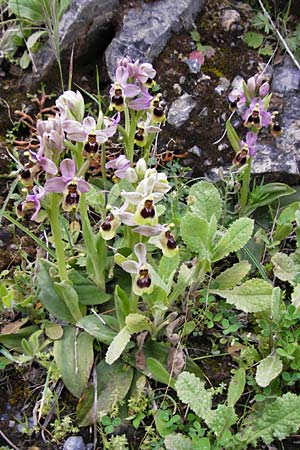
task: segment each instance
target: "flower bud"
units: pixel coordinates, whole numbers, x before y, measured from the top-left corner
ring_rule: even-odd
[[[144,175],[146,171],[147,167],[146,160],[145,162],[144,158],[140,158],[136,164],[135,170],[137,175],[140,180],[144,178]]]
[[[131,167],[126,170],[125,178],[126,178],[129,182],[133,184],[137,182],[138,181],[138,177],[135,170]]]

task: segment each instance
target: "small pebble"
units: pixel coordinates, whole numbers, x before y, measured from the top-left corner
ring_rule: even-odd
[[[173,86],[173,88],[174,92],[178,95],[181,95],[182,91],[182,89],[179,83],[175,83]]]
[[[86,450],[86,447],[82,437],[80,436],[70,436],[65,442],[63,448],[63,450]]]

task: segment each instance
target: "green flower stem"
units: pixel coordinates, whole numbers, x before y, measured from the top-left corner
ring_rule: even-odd
[[[106,168],[105,166],[106,162],[105,145],[106,144],[102,144],[101,147],[101,170],[103,181],[103,186],[105,191],[107,188],[107,181]]]
[[[98,287],[105,291],[105,274],[106,252],[106,247],[105,243],[101,237],[97,240],[97,246],[96,243],[96,238],[92,230],[87,211],[87,207],[86,200],[84,192],[81,196],[79,205],[82,224],[82,231],[87,251],[87,253],[91,260],[93,266],[94,276],[94,280]]]
[[[66,265],[65,257],[64,244],[62,239],[60,217],[60,195],[56,193],[50,193],[50,208],[48,209],[49,219],[51,227],[53,239],[54,241],[57,264],[59,275],[62,282],[69,280]]]
[[[242,182],[241,194],[240,201],[240,214],[241,216],[247,204],[248,198],[249,188],[251,175],[252,159],[253,158],[249,157],[247,164],[245,168],[244,174]]]
[[[150,155],[150,151],[151,147],[156,135],[155,133],[151,133],[148,138],[147,142],[144,148],[144,152],[143,157],[145,160],[147,164]]]
[[[134,140],[136,129],[136,122],[137,124],[136,114],[134,110],[130,110],[130,124],[128,140],[127,154],[127,158],[132,162],[133,162],[134,152]]]
[[[139,296],[138,296],[131,291],[129,302],[130,306],[130,313],[136,313],[138,310],[138,304]]]

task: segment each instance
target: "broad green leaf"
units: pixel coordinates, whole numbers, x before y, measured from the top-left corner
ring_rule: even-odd
[[[63,338],[54,342],[53,351],[55,361],[64,383],[67,388],[74,396],[79,398],[85,388],[86,388],[89,378],[94,359],[93,354],[93,342],[94,338],[89,334],[85,332],[77,333],[76,327],[68,326],[64,328]]]
[[[192,440],[188,437],[180,433],[175,433],[169,435],[165,437],[164,442],[166,450],[191,450],[193,449],[193,445]]]
[[[251,268],[251,266],[249,262],[245,260],[235,264],[231,267],[227,269],[215,278],[214,283],[218,289],[229,289],[234,287],[241,282],[243,278],[247,275]]]
[[[163,383],[174,388],[175,388],[175,381],[170,375],[170,374],[160,361],[159,361],[151,357],[146,359],[146,361],[147,367],[150,372],[152,378],[159,382]]]
[[[240,309],[247,313],[250,312],[259,312],[269,310],[271,309],[272,295],[272,285],[264,280],[254,278],[247,281],[240,286],[236,287],[231,290],[211,290],[211,292],[225,298],[227,302],[234,305],[238,309]]]
[[[126,326],[125,327],[121,329],[119,333],[115,336],[108,349],[105,358],[105,362],[110,365],[112,365],[120,356],[125,349],[129,341],[130,341],[131,335]]]
[[[296,260],[294,254],[289,256],[283,253],[277,252],[271,259],[271,261],[274,266],[274,275],[282,281],[288,281],[291,283],[293,283],[296,276],[300,271],[300,264]]]
[[[292,203],[282,210],[276,221],[278,225],[284,225],[288,222],[294,222],[295,220],[295,214],[300,208],[300,202],[298,201]]]
[[[178,377],[175,383],[175,387],[179,398],[181,401],[189,405],[192,410],[201,418],[206,421],[211,415],[212,399],[212,393],[205,389],[203,382],[193,374],[188,372],[182,372]]]
[[[59,283],[55,281],[54,285],[55,289],[68,308],[74,320],[77,321],[83,316],[79,307],[79,303],[78,296],[70,281],[64,281]]]
[[[32,325],[24,328],[22,328],[16,333],[4,334],[0,334],[0,343],[4,345],[8,348],[20,353],[22,352],[22,348],[21,343],[23,338],[31,336],[34,333],[40,328],[36,325]]]
[[[260,407],[255,413],[249,416],[245,421],[242,429],[235,437],[236,442],[250,445],[251,444],[255,447],[259,439],[262,439],[265,444],[269,444],[275,439],[283,440],[287,436],[297,433],[300,427],[300,396],[289,392],[278,398],[272,403],[266,403],[263,408]]]
[[[147,330],[150,331],[152,326],[151,323],[150,319],[144,315],[137,313],[130,313],[125,319],[126,329],[127,327],[128,332],[132,334]]]
[[[227,136],[234,151],[237,153],[241,151],[241,140],[235,130],[230,121],[231,120],[227,120],[226,123],[226,128]]]
[[[94,417],[95,412],[94,405],[94,399],[95,395],[94,390],[94,386],[89,387],[82,396],[78,404],[77,411],[78,426],[88,426],[97,421],[98,418],[110,413],[115,406],[125,398],[130,388],[132,382],[134,370],[129,366],[125,365],[122,361],[117,361],[112,365],[107,365],[103,359],[97,366],[96,370],[97,380],[97,398],[96,411],[97,417]]]
[[[82,318],[78,321],[76,325],[81,328],[83,328],[86,332],[95,337],[101,342],[107,345],[110,345],[117,333],[104,323],[95,315],[90,315]]]
[[[116,285],[114,295],[114,301],[116,312],[116,314],[121,328],[125,325],[125,317],[129,314],[130,310],[130,302],[128,297],[125,291],[118,285]]]
[[[250,47],[255,49],[261,46],[263,42],[264,38],[264,35],[260,33],[249,31],[251,32],[248,32],[244,33],[243,38],[246,44]]]
[[[239,250],[244,247],[249,240],[252,234],[254,225],[254,220],[244,217],[233,222],[220,240],[213,249],[212,254],[212,261],[217,261],[226,257],[232,252]]]
[[[183,240],[189,249],[195,252],[199,255],[199,258],[206,259],[210,258],[209,257],[208,228],[209,226],[207,220],[199,217],[196,214],[188,213],[182,218],[180,226],[181,234]]]
[[[214,214],[217,220],[221,217],[222,211],[222,201],[218,189],[211,183],[205,181],[201,181],[194,184],[190,189],[188,200],[189,205],[191,212],[198,216],[199,218],[204,219],[209,223]]]
[[[42,22],[44,18],[42,6],[42,0],[9,0],[8,5],[9,9],[19,18],[23,18],[35,23],[36,24]]]
[[[227,402],[228,406],[234,406],[240,398],[244,390],[246,381],[246,376],[244,368],[240,368],[235,371],[235,372],[230,382],[228,389],[227,398]]]
[[[283,364],[278,354],[274,353],[273,355],[270,355],[261,361],[257,367],[256,376],[255,378],[258,385],[262,387],[267,387],[271,382],[274,379],[281,373],[283,368]]]
[[[81,273],[73,269],[69,272],[69,277],[73,284],[73,287],[78,294],[78,298],[80,303],[86,305],[96,305],[105,303],[111,299],[111,295],[107,293],[98,287],[91,281],[87,278],[81,275]]]
[[[64,322],[75,323],[76,321],[62,298],[61,299],[54,287],[54,284],[48,272],[48,266],[46,262],[40,261],[39,271],[37,275],[37,297],[48,311],[51,314],[58,319],[64,321]]]

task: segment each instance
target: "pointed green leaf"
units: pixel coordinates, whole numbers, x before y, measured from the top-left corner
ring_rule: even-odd
[[[240,398],[244,390],[246,381],[246,376],[244,368],[240,368],[236,370],[236,371],[230,382],[228,389],[227,398],[227,402],[228,406],[234,406]]]
[[[56,364],[61,375],[64,383],[68,390],[76,397],[80,397],[80,396],[87,385],[94,359],[93,356],[93,342],[94,338],[86,332],[77,333],[76,328],[71,326],[69,326],[64,328],[63,338],[54,342],[53,352]]]
[[[175,388],[175,380],[171,377],[169,372],[167,370],[163,365],[163,364],[154,358],[150,358],[152,357],[146,359],[147,367],[150,372],[150,374],[152,378],[159,382],[163,383],[174,388]]]
[[[209,223],[214,214],[217,220],[221,217],[222,211],[222,201],[218,189],[211,183],[205,181],[201,181],[194,184],[190,189],[188,200],[189,205],[191,212],[198,216],[199,218],[204,219]]]
[[[251,237],[253,230],[254,224],[254,220],[244,217],[237,220],[231,224],[229,228],[219,242],[217,243],[212,252],[212,261],[217,261],[227,256],[232,252],[239,250],[244,247]]]
[[[241,140],[235,130],[230,121],[231,120],[227,120],[226,123],[226,128],[227,136],[234,151],[237,153],[241,151]]]
[[[131,334],[128,330],[126,326],[125,327],[121,329],[119,333],[115,336],[107,351],[105,358],[105,362],[110,365],[112,365],[121,355],[124,350],[125,350],[126,346],[130,340],[131,336]]]
[[[273,379],[274,379],[281,373],[283,368],[283,364],[278,354],[274,353],[273,355],[270,355],[261,361],[257,367],[256,376],[255,378],[258,385],[262,387],[265,387],[269,385]]]
[[[121,328],[125,325],[125,317],[129,314],[130,310],[130,303],[129,298],[125,291],[118,285],[116,285],[114,295],[114,300],[116,312],[116,314]]]
[[[105,303],[111,299],[111,295],[108,294],[98,287],[90,280],[84,276],[78,271],[72,269],[69,273],[69,277],[73,284],[73,287],[78,294],[78,298],[80,303],[86,305],[92,305],[101,304]]]
[[[117,333],[104,323],[95,315],[90,315],[82,318],[78,321],[76,325],[81,328],[83,328],[86,332],[95,337],[101,342],[107,345],[110,345]]]
[[[211,292],[225,298],[227,302],[234,305],[238,309],[240,309],[247,313],[250,312],[259,312],[271,309],[272,295],[272,285],[264,280],[258,279],[252,279],[247,281],[240,286],[236,287],[231,290],[211,290]]]
[[[215,278],[214,282],[218,289],[229,289],[234,287],[241,282],[243,278],[247,275],[251,268],[251,266],[249,262],[245,260],[235,264],[231,267],[227,269]]]
[[[79,303],[78,296],[70,281],[64,281],[59,283],[55,281],[54,285],[55,289],[68,308],[74,320],[77,321],[83,317],[81,316],[83,316],[79,307]]]

